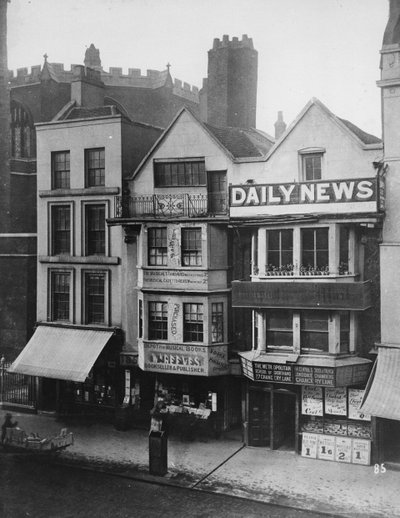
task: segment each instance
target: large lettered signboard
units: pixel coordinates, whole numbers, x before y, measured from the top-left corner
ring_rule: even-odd
[[[378,179],[374,178],[364,178],[328,181],[299,182],[276,184],[248,184],[230,186],[230,217],[244,217],[248,216],[281,214],[283,209],[286,214],[311,213],[319,212],[326,213],[373,213],[379,211]]]

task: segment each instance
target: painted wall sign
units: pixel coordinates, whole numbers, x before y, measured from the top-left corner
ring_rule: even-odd
[[[203,271],[185,270],[169,269],[171,270],[157,270],[143,270],[143,283],[144,287],[159,287],[164,288],[169,287],[180,288],[184,289],[190,286],[190,288],[194,287],[207,289],[208,279],[208,272]]]
[[[281,308],[288,307],[295,309],[318,308],[345,310],[364,310],[371,306],[370,281],[361,282],[343,283],[328,282],[324,283],[318,282],[296,283],[284,281],[273,282],[232,281],[232,307],[272,308],[277,307]]]
[[[347,415],[347,388],[325,388],[325,413],[335,415]]]
[[[236,185],[230,186],[230,203],[231,217],[253,214],[275,214],[282,210],[281,206],[285,206],[285,213],[306,212],[315,212],[316,206],[321,205],[318,209],[324,212],[338,211],[343,212],[377,212],[377,199],[378,183],[377,178],[361,178],[355,179],[326,181],[283,183],[285,184]]]
[[[139,367],[145,371],[184,374],[203,376],[210,376],[228,374],[229,368],[227,350],[227,346],[216,346],[210,347],[196,345],[145,343],[139,343]]]
[[[364,393],[364,389],[353,389],[349,388],[348,391],[348,417],[351,419],[362,420],[367,421],[371,421],[371,416],[364,413],[359,410],[361,405],[362,400]]]
[[[307,415],[319,416],[323,416],[323,393],[322,388],[313,386],[304,386],[302,389],[302,414]]]

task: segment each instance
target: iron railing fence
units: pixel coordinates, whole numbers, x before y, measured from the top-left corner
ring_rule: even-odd
[[[35,378],[30,376],[8,372],[8,368],[11,366],[11,362],[6,362],[3,357],[0,361],[0,403],[5,404],[12,404],[25,406],[34,408],[36,403],[36,391]]]

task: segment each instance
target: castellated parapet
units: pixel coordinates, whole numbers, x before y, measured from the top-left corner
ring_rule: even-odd
[[[247,48],[254,49],[253,42],[252,38],[249,38],[247,34],[243,34],[241,40],[237,37],[233,37],[231,41],[229,38],[229,35],[223,35],[222,41],[216,37],[213,41],[213,50],[216,50],[220,48],[230,47],[233,48]]]
[[[168,87],[172,88],[173,94],[196,103],[199,103],[199,90],[196,86],[192,86],[178,79],[171,81],[168,71],[161,71],[150,69],[146,70],[146,75],[142,75],[141,69],[133,68],[129,68],[127,74],[124,74],[123,69],[119,67],[110,67],[107,71],[103,69],[99,70],[90,69],[81,65],[72,64],[69,70],[65,70],[63,63],[46,63],[44,66],[38,65],[33,66],[29,69],[25,67],[17,69],[16,73],[9,71],[9,80],[11,87],[30,84],[40,82],[43,69],[46,65],[51,72],[51,77],[58,82],[62,83],[65,82],[70,83],[83,73],[82,69],[96,73],[96,80],[99,76],[105,86],[112,86],[131,87],[155,89],[163,87]]]

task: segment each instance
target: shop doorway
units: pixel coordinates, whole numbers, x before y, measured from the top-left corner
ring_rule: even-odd
[[[383,461],[388,462],[400,464],[400,421],[384,419],[380,419],[381,423],[382,437],[381,443],[383,447]]]
[[[271,434],[271,449],[281,449],[295,450],[296,422],[296,394],[276,391],[277,392],[273,392],[273,401],[272,408],[273,416],[272,420],[273,424]]]
[[[39,405],[39,410],[50,412],[56,411],[57,403],[57,399],[58,387],[57,389],[58,380],[47,378],[41,378],[40,390]]]
[[[250,388],[248,392],[248,442],[249,446],[268,446],[272,449],[283,449],[296,451],[297,447],[296,441],[298,417],[298,393],[279,388],[260,389]]]
[[[271,396],[270,392],[257,390],[249,390],[249,397],[248,442],[250,446],[270,446],[270,406]]]

